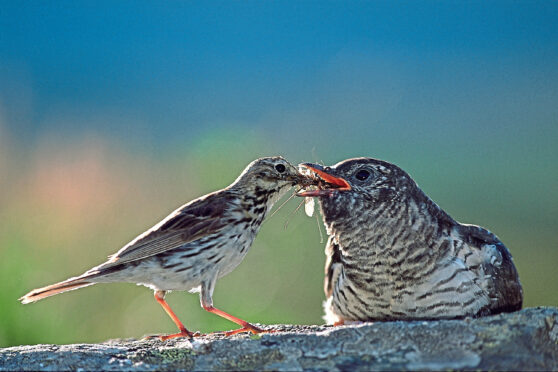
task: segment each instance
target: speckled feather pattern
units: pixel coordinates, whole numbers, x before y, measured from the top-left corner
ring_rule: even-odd
[[[122,269],[93,277],[94,282],[130,282],[144,285],[155,290],[181,290],[200,291],[201,299],[205,306],[212,306],[212,295],[217,280],[235,269],[243,260],[254,240],[264,219],[275,202],[293,186],[292,180],[287,181],[276,179],[257,181],[255,176],[252,182],[241,182],[217,193],[210,194],[206,199],[209,204],[203,208],[197,208],[197,218],[211,217],[212,211],[218,211],[218,215],[213,227],[194,240],[186,239],[185,243],[152,256],[125,263]],[[116,260],[92,269],[92,273],[97,272],[102,273],[120,262]],[[182,229],[183,218],[178,217],[175,222],[178,232]],[[196,205],[195,200],[180,210],[191,209]],[[170,219],[171,225],[174,219]]]
[[[260,158],[248,165],[242,174],[228,187],[201,197],[190,202],[177,209],[166,218],[132,241],[110,257],[108,261],[89,270],[84,274],[53,285],[34,290],[20,299],[25,303],[33,302],[48,296],[96,283],[127,282],[144,285],[158,292],[173,290],[200,291],[201,304],[206,307],[212,306],[212,295],[217,280],[235,269],[243,260],[256,236],[264,219],[276,201],[295,185],[304,179],[293,166],[281,157]]]

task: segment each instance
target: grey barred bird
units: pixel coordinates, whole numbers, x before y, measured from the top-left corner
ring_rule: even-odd
[[[79,276],[46,287],[33,290],[20,299],[24,304],[37,301],[49,296],[99,283],[126,282],[141,284],[154,290],[155,297],[180,330],[178,333],[160,337],[164,340],[175,337],[193,337],[193,333],[186,329],[164,299],[167,290],[199,290],[202,308],[243,326],[239,329],[225,334],[230,335],[245,331],[259,334],[262,330],[213,306],[212,296],[217,280],[235,269],[244,258],[268,212],[276,201],[295,185],[304,183],[307,179],[282,157],[267,157],[254,160],[232,184],[224,189],[205,195],[180,207],[159,223],[126,245],[104,263],[91,269]]]
[[[301,168],[320,180],[322,186],[317,189],[310,188],[297,195],[318,198],[323,218],[329,237],[326,247],[325,318],[330,324],[342,324],[347,321],[434,319],[472,317],[519,310],[522,306],[522,288],[509,251],[493,233],[482,227],[459,223],[445,212],[424,193],[407,173],[395,165],[384,161],[368,158],[347,159],[329,168],[309,163],[301,164]]]

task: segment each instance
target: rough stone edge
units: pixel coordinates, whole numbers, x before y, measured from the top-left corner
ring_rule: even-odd
[[[558,308],[541,307],[525,309],[519,312],[476,319],[434,321],[380,322],[336,327],[279,325],[262,327],[278,329],[280,332],[254,337],[243,335],[227,338],[217,335],[206,336],[192,340],[178,339],[162,342],[158,340],[111,340],[98,344],[46,345],[20,346],[0,349],[0,370],[152,370],[251,370],[255,369],[290,370],[394,370],[456,370],[494,370],[558,370]]]

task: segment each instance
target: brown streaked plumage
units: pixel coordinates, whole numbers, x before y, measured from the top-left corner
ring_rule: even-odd
[[[36,301],[60,293],[99,283],[126,282],[141,284],[153,289],[157,300],[179,328],[181,332],[161,337],[164,339],[194,335],[187,330],[164,300],[165,292],[171,290],[199,290],[201,304],[204,309],[223,317],[242,326],[239,330],[228,332],[227,336],[243,331],[258,333],[262,330],[213,306],[212,296],[217,279],[231,272],[242,261],[259,230],[261,224],[274,203],[294,185],[306,183],[308,179],[300,175],[294,167],[281,157],[268,157],[258,159],[249,164],[236,181],[226,188],[198,198],[180,207],[159,223],[132,241],[110,257],[108,261],[91,269],[79,276],[45,287],[33,290],[20,299],[24,304]]]
[[[348,321],[457,318],[468,316],[482,316],[521,309],[523,296],[518,274],[508,250],[494,234],[479,226],[462,224],[454,220],[428,197],[423,192],[407,173],[395,165],[384,161],[368,158],[357,158],[343,161],[331,167],[307,163],[300,166],[327,182],[326,187],[299,193],[300,196],[318,197],[329,239],[326,248],[326,275],[324,287],[327,299],[325,305],[326,319],[329,323],[338,324]]]

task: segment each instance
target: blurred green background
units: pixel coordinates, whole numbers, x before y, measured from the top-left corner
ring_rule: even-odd
[[[558,222],[558,3],[554,2],[368,2],[204,2],[123,2],[2,3],[0,16],[0,346],[24,344],[92,342],[176,331],[173,323],[154,300],[150,290],[130,284],[98,285],[24,306],[16,300],[28,291],[81,273],[107,257],[184,202],[230,184],[249,161],[261,156],[281,154],[292,162],[321,161],[330,164],[354,156],[371,156],[394,162],[407,170],[433,199],[457,220],[483,225],[498,235],[512,252],[524,287],[526,306],[558,305]],[[219,308],[252,322],[322,324],[323,247],[316,220],[294,212],[296,201],[290,202],[264,225],[245,261],[232,273],[218,282],[213,301]],[[200,309],[198,295],[176,292],[166,298],[188,328],[205,332],[232,329],[236,326]]]

